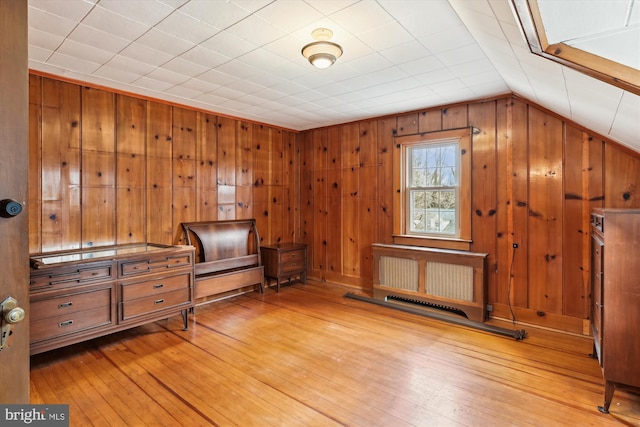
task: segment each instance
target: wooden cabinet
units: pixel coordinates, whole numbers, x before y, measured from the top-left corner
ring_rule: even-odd
[[[262,262],[264,266],[264,277],[276,279],[277,285],[277,291],[279,292],[281,280],[286,279],[290,280],[294,277],[299,277],[306,284],[307,258],[307,245],[303,243],[282,243],[273,245],[265,245],[261,246],[261,250]]]
[[[594,357],[598,358],[605,382],[604,405],[597,408],[602,412],[607,413],[616,387],[628,387],[640,389],[640,365],[637,360],[640,353],[640,341],[637,334],[637,330],[640,320],[640,210],[618,209],[596,209],[592,214],[592,266],[591,323],[594,342]]]
[[[122,330],[181,313],[184,319],[184,327],[187,328],[187,309],[194,307],[193,276],[194,248],[186,246],[170,246],[150,244],[118,246],[33,255],[31,259],[30,290],[31,311],[30,316],[30,329],[31,355]]]

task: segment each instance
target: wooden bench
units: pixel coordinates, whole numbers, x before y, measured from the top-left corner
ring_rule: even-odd
[[[255,219],[191,222],[181,224],[188,244],[196,248],[195,263],[195,298],[197,303],[207,302],[211,296],[222,297],[234,293],[240,293],[255,289],[255,285],[260,285],[260,291],[264,293],[264,268],[261,260],[260,241]]]

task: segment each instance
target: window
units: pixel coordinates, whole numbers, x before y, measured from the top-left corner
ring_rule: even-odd
[[[470,129],[454,130],[420,134],[396,138],[396,148],[394,152],[394,172],[396,191],[394,202],[394,242],[404,244],[414,244],[459,249],[467,249],[470,242],[470,172],[470,157],[471,133]]]
[[[429,234],[457,236],[459,232],[456,207],[459,203],[459,182],[457,178],[459,166],[459,149],[457,140],[438,144],[433,143],[418,144],[408,147],[406,162],[408,166],[406,207],[408,230],[408,234]]]

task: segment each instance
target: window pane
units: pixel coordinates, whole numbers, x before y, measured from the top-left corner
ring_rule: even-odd
[[[455,191],[449,190],[439,190],[435,191],[410,191],[410,231],[437,234],[448,234],[455,235],[456,230]]]
[[[406,161],[409,166],[407,179],[408,183],[406,189],[408,197],[407,202],[408,232],[455,236],[458,232],[456,223],[457,215],[458,174],[459,148],[457,142],[440,142],[438,143],[426,143],[408,148]]]

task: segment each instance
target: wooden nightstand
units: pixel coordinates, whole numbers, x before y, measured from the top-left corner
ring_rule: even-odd
[[[261,250],[262,262],[264,266],[264,274],[265,278],[272,278],[277,280],[277,290],[279,293],[281,279],[289,279],[289,283],[293,277],[299,276],[303,283],[306,283],[307,259],[307,244],[303,243],[281,243],[273,245],[265,245],[261,246]]]

